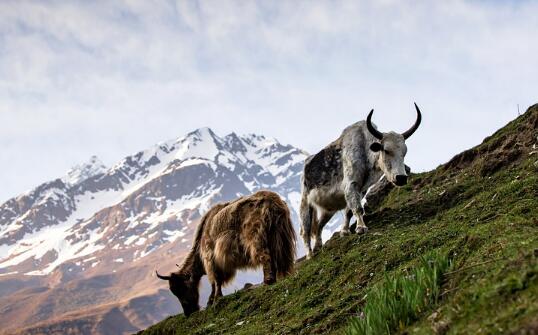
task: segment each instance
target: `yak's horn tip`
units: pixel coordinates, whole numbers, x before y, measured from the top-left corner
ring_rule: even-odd
[[[367,128],[370,133],[376,138],[380,140],[384,139],[383,138],[383,134],[381,132],[374,128],[371,122],[371,120],[374,109],[372,109],[368,115],[366,122],[367,122]]]
[[[159,274],[157,270],[155,270],[156,276],[161,279],[164,280],[169,280],[172,278],[169,276],[163,276]]]
[[[421,122],[421,118],[422,119],[420,110],[415,101],[414,104],[417,114],[417,118],[414,125],[407,131],[402,134],[404,137],[404,139],[408,139],[418,128]]]

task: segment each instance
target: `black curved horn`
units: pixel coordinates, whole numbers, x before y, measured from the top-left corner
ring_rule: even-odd
[[[414,103],[417,113],[417,118],[415,124],[408,130],[402,134],[404,138],[404,139],[408,139],[418,128],[421,123],[421,113],[419,108],[416,103]]]
[[[380,140],[384,139],[383,138],[383,134],[380,132],[372,125],[371,118],[373,114],[374,109],[372,109],[368,115],[367,120],[367,127],[370,133],[376,138]]]
[[[157,277],[163,280],[170,280],[171,278],[171,276],[163,276],[158,273],[158,271],[156,271],[156,273]]]

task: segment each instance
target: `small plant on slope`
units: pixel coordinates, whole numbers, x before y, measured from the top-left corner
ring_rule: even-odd
[[[443,274],[450,268],[450,262],[447,256],[435,253],[421,258],[421,265],[413,270],[411,274],[398,273],[392,276],[386,276],[384,280],[372,288],[367,295],[367,301],[359,317],[353,317],[347,331],[347,335],[378,334],[390,334],[392,330],[402,329],[413,321],[417,319],[418,315],[430,306],[436,303],[438,298]]]

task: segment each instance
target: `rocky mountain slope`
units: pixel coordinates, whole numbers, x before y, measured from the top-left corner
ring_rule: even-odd
[[[395,320],[388,332],[402,334],[538,334],[538,104],[522,115],[479,145],[458,155],[447,163],[430,172],[413,175],[406,187],[392,190],[375,212],[365,218],[370,229],[366,235],[341,237],[336,234],[313,259],[299,263],[295,274],[273,285],[238,292],[224,297],[216,304],[187,318],[182,315],[173,316],[147,329],[140,334],[341,334],[348,330],[352,318],[368,318],[363,313],[374,289],[396,275],[413,281],[412,273],[421,264],[423,256],[433,252],[444,255],[450,260],[450,269],[439,278],[440,292],[434,301],[412,318]]]
[[[202,128],[175,140],[164,142],[125,158],[110,168],[105,167],[95,156],[89,162],[75,167],[63,177],[41,185],[30,191],[9,200],[0,207],[0,329],[7,332],[38,324],[53,326],[61,333],[68,329],[76,329],[78,333],[118,334],[144,328],[179,310],[175,299],[153,275],[154,270],[171,271],[189,249],[191,237],[200,217],[212,204],[262,189],[271,189],[282,195],[294,212],[298,205],[300,189],[300,175],[306,153],[292,146],[280,144],[277,140],[255,135],[239,136],[233,133],[221,138],[208,128]]]

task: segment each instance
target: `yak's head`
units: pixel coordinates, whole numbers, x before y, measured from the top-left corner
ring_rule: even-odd
[[[185,316],[188,316],[200,309],[198,302],[199,298],[198,283],[194,283],[190,275],[181,273],[172,273],[168,276],[163,276],[156,272],[157,277],[163,280],[167,280],[169,283],[170,289],[172,292],[178,299],[183,309]]]
[[[383,133],[377,130],[372,124],[371,118],[373,113],[373,108],[367,118],[367,127],[369,131],[377,140],[370,145],[370,150],[379,153],[378,164],[388,181],[397,186],[402,186],[407,183],[408,175],[405,167],[404,158],[407,152],[407,147],[405,142],[418,128],[421,122],[421,113],[415,102],[417,117],[415,124],[407,131],[401,134],[393,132]]]

